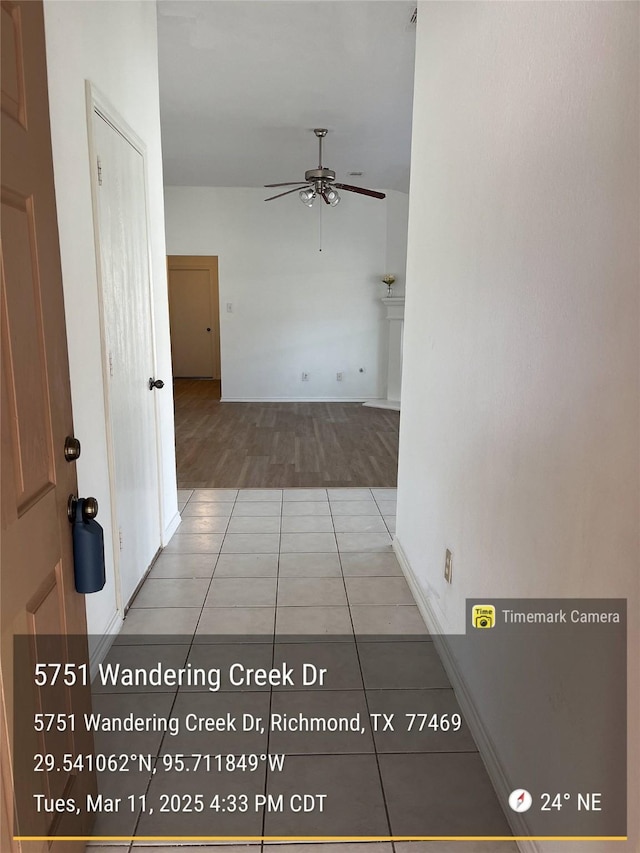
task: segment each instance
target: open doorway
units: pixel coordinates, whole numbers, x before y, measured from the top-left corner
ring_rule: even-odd
[[[170,255],[167,259],[169,309],[175,409],[176,413],[176,439],[184,432],[183,424],[189,424],[200,413],[205,414],[221,400],[220,312],[219,307],[218,256]],[[177,440],[177,445],[182,448],[184,442]]]

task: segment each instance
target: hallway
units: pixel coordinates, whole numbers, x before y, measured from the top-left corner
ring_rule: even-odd
[[[155,660],[157,656],[194,665],[222,656],[227,661],[245,657],[262,666],[320,657],[332,677],[323,690],[274,688],[258,691],[223,688],[217,696],[184,688],[150,694],[95,692],[94,712],[115,707],[179,717],[184,710],[289,715],[359,714],[367,721],[371,713],[422,711],[455,714],[460,709],[390,544],[395,521],[395,489],[198,489],[181,491],[182,526],[158,559],[136,597],[107,660]],[[425,833],[425,813],[436,835],[511,834],[465,721],[457,732],[432,732],[416,741],[403,730],[388,734],[376,731],[320,733],[280,732],[196,735],[143,735],[153,755],[198,750],[287,754],[283,773],[264,768],[239,783],[254,793],[299,790],[305,783],[332,796],[323,835],[383,837]],[[189,816],[188,826],[178,831],[164,815],[100,815],[96,835],[289,836],[319,835],[307,815],[227,814]],[[489,851],[492,844],[436,842],[381,842],[374,849],[382,853],[443,853]],[[175,775],[171,792],[190,792],[196,784],[214,785],[210,777]],[[140,774],[138,784],[150,799],[165,787],[159,776]],[[324,843],[319,849],[354,852],[372,849],[355,843],[344,849]],[[295,844],[286,852],[318,851],[318,845]],[[500,853],[516,851],[515,845],[503,841]],[[156,851],[168,851],[158,839]]]
[[[85,848],[75,833],[97,816],[93,849],[171,853],[186,843],[205,852],[225,832],[263,850],[262,836],[378,834],[379,848],[320,844],[325,853],[516,853],[513,837],[558,830],[558,809],[513,815],[506,802],[517,786],[573,794],[617,789],[590,817],[607,822],[605,841],[570,841],[572,851],[619,850],[640,851],[640,554],[640,402],[639,3],[418,3],[273,3],[11,0],[3,5],[3,383],[2,660],[0,664],[0,772],[6,792],[0,811],[0,853],[26,845],[68,852]],[[99,779],[127,809],[74,808],[83,770],[65,760],[41,770],[12,730],[14,722],[41,731],[12,676],[31,678],[32,662],[78,663],[43,639],[50,632],[82,638],[82,674],[129,659],[143,675],[162,661],[181,674],[246,660],[255,670],[317,659],[331,675],[324,689],[220,686],[95,683],[94,708],[109,721],[183,721],[252,712],[268,720],[268,733],[199,732],[184,738],[167,730],[95,731],[95,749],[53,725],[42,755],[75,754],[89,774],[106,756],[149,758],[149,766]],[[173,381],[166,257],[200,252],[221,258],[220,309],[224,392],[213,382]],[[523,602],[513,625],[534,630],[539,602],[573,600],[620,610],[626,649],[606,660],[604,643],[587,655],[581,638],[561,656],[553,635],[494,657],[485,653],[500,633],[473,634],[472,602]],[[328,796],[328,825],[288,812],[187,814],[179,828],[143,799],[189,794],[207,792]],[[358,175],[385,200],[345,193],[340,206],[305,208],[294,189],[265,204],[265,183],[302,175],[315,161],[311,123],[329,126],[326,154],[339,182]],[[167,774],[162,764],[180,754],[266,757],[253,772]],[[362,730],[299,733],[271,729],[272,715],[361,718]],[[424,739],[374,729],[376,714],[436,716]],[[346,402],[391,395],[400,340],[403,452],[399,453],[399,414]],[[505,842],[390,841],[388,835],[505,833]],[[406,321],[393,346],[384,284],[392,273],[395,297],[406,294]],[[15,667],[13,638],[26,630],[32,654],[26,667]],[[54,691],[72,730],[82,708],[66,690]],[[468,637],[476,653],[455,655],[456,636]],[[69,526],[71,496],[97,501],[87,502]],[[112,154],[128,144],[126,179]],[[297,842],[280,853],[317,853],[319,848]],[[265,759],[279,750],[287,761],[278,773]],[[451,730],[458,699],[468,717]],[[38,676],[29,688],[45,713]],[[248,853],[237,839],[221,853]],[[84,532],[95,547],[79,551]],[[81,592],[91,570],[93,594]],[[27,796],[28,818],[15,806]]]

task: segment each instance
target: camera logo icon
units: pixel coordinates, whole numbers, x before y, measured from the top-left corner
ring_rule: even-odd
[[[472,624],[474,628],[482,629],[493,628],[495,625],[495,608],[493,605],[484,604],[480,605],[474,605],[472,611]]]

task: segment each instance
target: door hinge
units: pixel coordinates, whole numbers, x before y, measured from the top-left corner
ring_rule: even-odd
[[[122,551],[123,549],[123,535],[122,528],[119,528],[119,550]]]
[[[102,186],[103,181],[102,180],[102,167],[100,158],[98,155],[97,160],[97,168],[98,186]]]
[[[110,377],[113,377],[113,359],[112,354],[110,351],[108,356],[109,368],[109,373]]]

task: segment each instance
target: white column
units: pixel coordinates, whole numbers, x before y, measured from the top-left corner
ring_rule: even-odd
[[[391,297],[384,297],[380,300],[385,309],[388,325],[388,354],[387,377],[387,390],[385,399],[367,401],[362,405],[372,407],[396,410],[400,410],[401,391],[402,357],[405,297]]]

